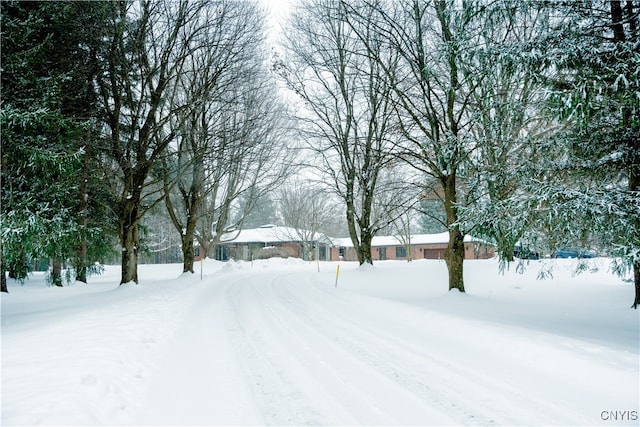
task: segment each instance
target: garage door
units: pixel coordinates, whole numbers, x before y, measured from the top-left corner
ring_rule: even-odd
[[[426,247],[423,251],[423,255],[425,259],[444,259],[444,255],[445,249],[426,249]]]

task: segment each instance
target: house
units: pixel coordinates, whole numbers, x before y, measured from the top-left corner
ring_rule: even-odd
[[[444,259],[445,253],[448,246],[449,236],[448,232],[433,234],[416,234],[403,238],[399,236],[375,236],[372,241],[372,260],[406,260],[410,254],[411,259]],[[468,235],[464,237],[465,259],[485,259],[492,258],[495,254],[495,248],[486,242],[479,240]],[[335,261],[342,259],[349,261],[358,260],[350,238],[333,239],[334,245],[331,250],[330,260]]]
[[[229,259],[240,260],[249,260],[276,257],[288,258],[293,257],[308,260],[312,259],[329,260],[331,241],[321,233],[313,233],[306,230],[300,230],[288,227],[273,225],[269,224],[256,228],[237,231],[228,233],[222,236],[221,241],[217,246],[215,259],[224,261]]]
[[[287,258],[291,257],[309,260],[336,261],[340,260],[355,261],[357,258],[350,238],[330,239],[322,234],[276,225],[265,225],[257,228],[246,229],[225,234],[216,248],[215,259],[225,261],[230,259],[239,260],[250,260],[277,257]],[[411,259],[444,259],[449,237],[448,232],[433,234],[415,234],[405,241],[401,236],[374,236],[372,243],[372,259],[377,260],[407,260],[410,254]],[[486,259],[495,256],[495,250],[492,245],[467,235],[464,239],[465,259]]]

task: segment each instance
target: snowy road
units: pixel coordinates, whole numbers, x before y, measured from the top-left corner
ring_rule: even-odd
[[[627,308],[633,288],[601,267],[577,277],[569,260],[558,266],[553,281],[535,281],[536,272],[497,274],[497,261],[468,262],[465,267],[468,295],[446,291],[446,267],[439,261],[387,262],[364,268],[344,262],[338,288],[334,288],[336,263],[323,264],[319,273],[315,265],[297,260],[272,260],[253,263],[206,263],[204,281],[198,275],[179,275],[181,265],[141,265],[141,286],[118,286],[119,268],[112,266],[91,284],[49,288],[40,274],[23,286],[11,282],[9,294],[2,295],[2,425],[576,425],[637,425],[639,406],[639,312]]]
[[[289,269],[260,269],[222,274],[203,283],[192,296],[189,312],[168,345],[166,356],[151,383],[150,392],[137,421],[144,424],[395,425],[521,425],[525,424],[588,425],[599,423],[601,410],[622,409],[619,387],[630,384],[629,373],[624,367],[630,360],[619,356],[566,338],[560,346],[557,337],[512,327],[464,319],[332,287],[331,275],[314,275]],[[603,365],[601,357],[613,358]]]

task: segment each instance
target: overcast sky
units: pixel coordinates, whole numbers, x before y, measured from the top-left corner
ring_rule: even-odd
[[[259,0],[264,4],[267,11],[267,19],[268,31],[271,38],[275,42],[281,32],[281,28],[288,16],[292,3],[296,0]]]

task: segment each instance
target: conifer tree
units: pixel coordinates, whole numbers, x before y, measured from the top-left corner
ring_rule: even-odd
[[[11,276],[19,280],[26,278],[32,260],[42,256],[58,260],[73,259],[79,278],[86,280],[87,256],[77,259],[78,248],[82,246],[93,236],[104,242],[99,228],[88,225],[91,212],[89,178],[85,174],[90,152],[95,152],[96,131],[93,125],[95,112],[95,91],[91,83],[93,77],[91,54],[99,37],[101,3],[33,2],[2,2],[2,9],[2,193],[2,271],[8,269]],[[52,281],[55,285],[63,284],[58,270],[53,270]],[[101,245],[90,245],[93,250]]]
[[[618,258],[614,268],[620,273],[632,272],[635,289],[634,309],[640,304],[640,97],[640,48],[640,4],[633,1],[602,0],[587,2],[577,2],[559,6],[557,15],[563,17],[562,25],[553,31],[547,41],[550,47],[549,56],[558,72],[552,82],[551,106],[563,128],[549,141],[555,148],[547,167],[549,179],[540,186],[538,198],[554,206],[551,228],[555,233],[568,239],[588,241],[599,244],[605,252]]]

